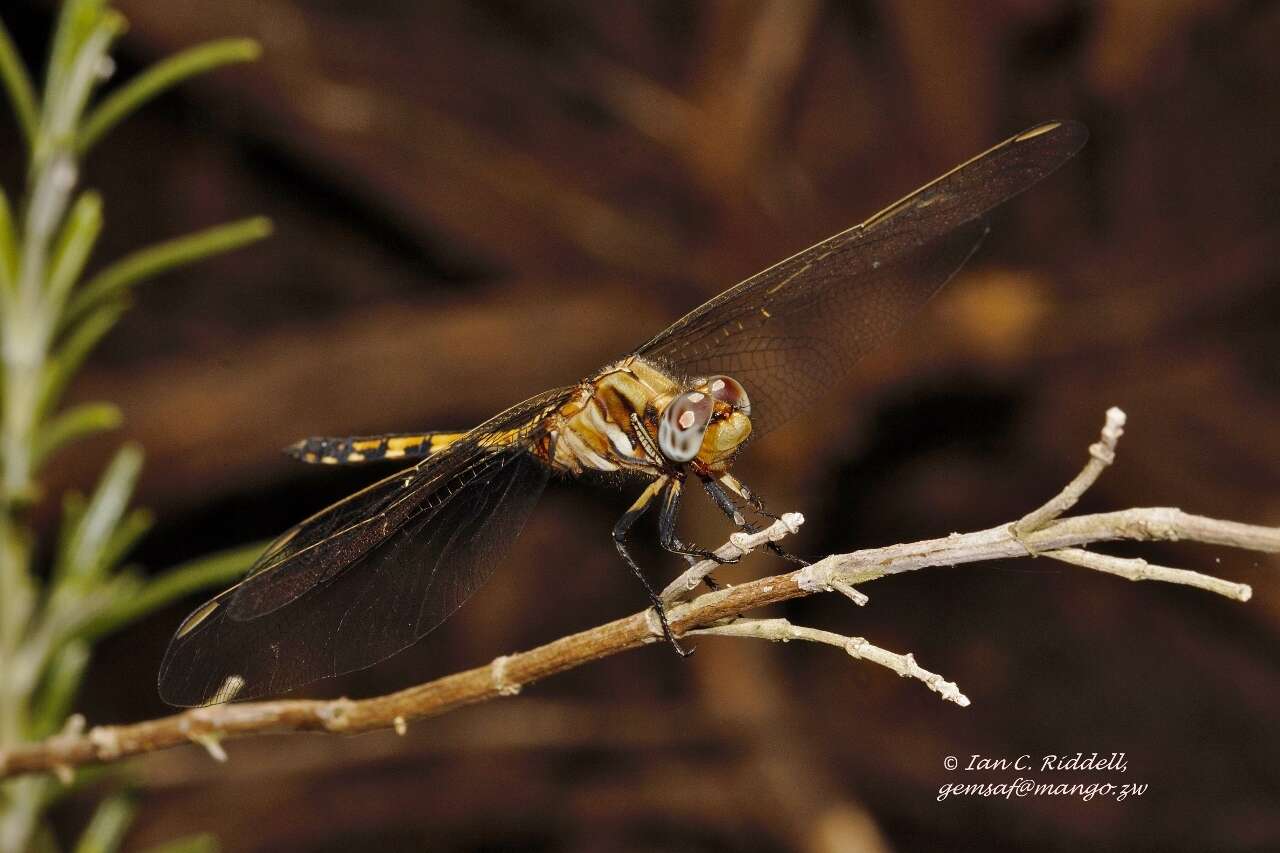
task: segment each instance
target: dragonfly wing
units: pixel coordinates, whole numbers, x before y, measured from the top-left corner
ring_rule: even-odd
[[[760,435],[778,426],[814,399],[858,359],[903,325],[970,257],[986,234],[985,214],[1053,172],[1082,147],[1088,135],[1082,124],[1058,122],[1033,127],[981,154],[866,220],[752,277],[703,304],[636,351],[687,377],[725,373],[743,382],[751,398],[753,434]]]
[[[532,510],[551,471],[528,451],[530,441],[539,439],[539,420],[565,396],[556,391],[523,404],[476,429],[467,440],[407,471],[380,482],[302,523],[268,548],[258,567],[243,582],[196,609],[176,632],[162,664],[159,681],[160,696],[172,705],[195,706],[285,691],[319,679],[367,667],[407,647],[439,625],[490,577]]]
[[[231,606],[235,617],[242,620],[265,614],[341,573],[412,519],[438,505],[457,485],[454,481],[469,476],[469,470],[500,449],[527,446],[536,439],[546,417],[575,392],[573,388],[560,388],[535,396],[491,418],[442,451],[405,470],[377,482],[319,512],[279,536],[264,551],[236,590]]]

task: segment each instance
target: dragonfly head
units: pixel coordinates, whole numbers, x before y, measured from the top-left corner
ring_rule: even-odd
[[[727,376],[713,376],[698,381],[688,390],[675,396],[664,410],[659,422],[658,445],[663,454],[673,462],[688,462],[696,458],[711,467],[721,467],[731,459],[751,433],[749,397],[741,384]]]

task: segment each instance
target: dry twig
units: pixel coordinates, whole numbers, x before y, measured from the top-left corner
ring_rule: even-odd
[[[1087,468],[1058,496],[1020,521],[970,533],[831,556],[800,570],[710,592],[669,608],[670,625],[677,634],[697,632],[778,640],[799,639],[839,646],[855,657],[880,663],[903,675],[919,679],[943,697],[964,706],[968,701],[955,685],[919,667],[911,656],[887,652],[864,640],[792,625],[784,620],[748,620],[739,615],[764,606],[829,590],[839,590],[865,601],[852,585],[931,566],[949,566],[1038,554],[1136,580],[1154,580],[1196,586],[1245,602],[1251,595],[1250,587],[1188,571],[1150,565],[1141,560],[1124,560],[1081,550],[1087,544],[1118,540],[1190,540],[1269,553],[1280,552],[1280,528],[1257,526],[1187,514],[1175,508],[1156,507],[1060,518],[1111,461],[1125,415],[1117,409],[1110,410],[1101,443],[1093,446]],[[660,640],[663,634],[650,610],[559,639],[529,651],[499,657],[489,664],[390,694],[363,700],[280,700],[199,708],[137,724],[69,730],[48,740],[0,753],[0,778],[38,771],[66,773],[68,767],[112,761],[193,741],[219,757],[221,740],[252,734],[288,731],[362,732],[390,728],[403,732],[409,721],[437,716],[462,706],[518,693],[525,685],[584,663]],[[720,553],[724,556],[741,553],[792,533],[803,519],[791,513],[758,534],[736,534]],[[689,575],[671,586],[673,595],[686,588]]]
[[[912,654],[899,655],[876,646],[862,637],[849,637],[832,632],[795,625],[783,618],[768,619],[740,619],[721,625],[691,630],[687,633],[696,634],[755,638],[778,642],[800,640],[829,645],[844,649],[851,657],[876,663],[892,670],[902,677],[910,677],[919,680],[944,699],[966,708],[971,702],[953,682],[948,682],[940,676],[920,667]]]

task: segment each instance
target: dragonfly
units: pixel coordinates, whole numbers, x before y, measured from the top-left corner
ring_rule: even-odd
[[[838,380],[856,360],[903,326],[975,253],[988,232],[987,213],[1054,172],[1086,143],[1088,131],[1076,121],[1054,121],[1033,126],[969,160],[860,223],[758,273],[691,311],[638,348],[583,380],[539,394],[467,431],[305,439],[287,451],[304,462],[335,465],[399,459],[414,464],[305,519],[271,543],[239,583],[198,607],[178,626],[160,666],[160,698],[175,706],[199,706],[278,693],[376,664],[415,643],[445,621],[495,572],[553,476],[608,472],[645,483],[640,495],[612,529],[617,552],[643,585],[670,644],[683,653],[659,598],[627,548],[627,533],[641,516],[656,506],[661,547],[695,561],[715,554],[680,541],[675,527],[685,486],[697,483],[738,528],[755,530],[751,517],[770,518],[762,500],[729,471],[744,447],[810,408],[834,405]]]

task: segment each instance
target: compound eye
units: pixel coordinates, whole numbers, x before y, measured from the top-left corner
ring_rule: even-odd
[[[698,391],[690,391],[675,397],[665,410],[660,420],[658,442],[661,452],[672,462],[687,462],[697,455],[714,408],[714,401],[708,394]]]
[[[707,386],[711,394],[715,399],[728,404],[745,415],[750,416],[751,410],[750,400],[744,387],[736,380],[727,376],[720,375],[711,377],[707,382]]]

